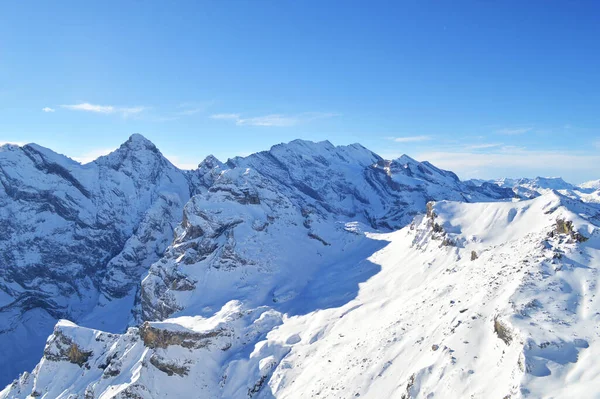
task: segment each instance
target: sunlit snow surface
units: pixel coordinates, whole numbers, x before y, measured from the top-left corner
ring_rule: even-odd
[[[596,295],[600,257],[597,208],[551,192],[532,200],[508,203],[477,203],[437,202],[430,212],[435,217],[417,216],[412,224],[394,233],[370,233],[354,224],[340,230],[339,240],[360,248],[338,258],[349,274],[340,273],[313,297],[309,291],[289,300],[302,302],[305,311],[287,312],[295,306],[247,307],[243,300],[227,303],[211,317],[183,316],[148,325],[172,333],[228,331],[214,336],[206,346],[191,349],[175,344],[162,349],[144,345],[136,328],[123,335],[109,335],[62,322],[55,328],[85,350],[93,352],[84,368],[69,362],[43,359],[33,372],[5,390],[0,397],[25,397],[33,391],[46,398],[66,398],[75,393],[99,398],[124,397],[129,394],[144,398],[177,397],[236,398],[345,398],[356,397],[381,398],[490,398],[519,397],[590,398],[598,396],[600,304]],[[346,289],[345,278],[357,281],[352,271],[366,262],[381,268],[358,284],[357,293],[328,306],[328,296],[338,297]],[[570,220],[587,241],[578,243],[567,234],[554,233],[557,219]],[[152,364],[152,356],[186,369],[185,375],[169,375]],[[327,279],[328,268],[321,268],[312,278],[318,282],[320,275]],[[50,339],[46,352],[52,352],[54,337]],[[448,238],[455,246],[442,245]],[[108,358],[110,366],[102,369]]]

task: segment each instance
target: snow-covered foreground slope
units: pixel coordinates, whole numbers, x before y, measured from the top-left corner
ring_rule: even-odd
[[[477,204],[437,203],[430,212],[435,218],[424,217],[401,231],[377,237],[392,242],[369,259],[382,266],[382,271],[362,286],[357,298],[343,307],[322,312],[318,319],[300,318],[285,324],[268,337],[274,339],[297,333],[302,339],[271,377],[271,387],[276,397],[347,397],[356,396],[377,398],[398,397],[486,398],[525,397],[598,397],[600,393],[596,383],[600,367],[595,361],[599,351],[599,304],[596,296],[600,253],[597,211],[552,194],[547,194],[535,200],[510,204]],[[573,221],[577,230],[590,240],[579,244],[580,236],[561,227],[557,233],[557,220]],[[585,220],[575,213],[586,213],[592,220]]]
[[[162,321],[148,322],[123,334],[110,334],[77,326],[63,320],[56,326],[38,366],[0,393],[0,398],[40,397],[45,398],[245,398],[355,398],[520,398],[591,398],[600,396],[600,364],[595,360],[600,354],[600,303],[597,296],[600,261],[600,219],[598,208],[550,191],[534,199],[520,202],[472,203],[437,201],[405,228],[391,233],[376,233],[364,224],[346,222],[338,229],[318,229],[335,244],[328,246],[311,237],[320,247],[298,247],[296,268],[306,267],[307,282],[265,297],[253,273],[261,265],[243,266],[251,283],[240,299],[223,303],[191,298],[203,296],[217,298],[206,284],[201,291],[192,271],[184,268],[171,287],[185,287],[185,278],[194,283],[193,289],[174,290],[171,304],[181,306],[174,318]],[[238,226],[262,226],[264,216],[256,203],[253,209]],[[262,250],[271,256],[277,255],[278,227],[274,218],[275,232]],[[311,270],[315,248],[335,261]],[[206,222],[189,218],[187,226],[204,226],[203,233],[211,231]],[[266,279],[277,280],[278,271],[267,267]],[[249,238],[254,234],[233,229],[233,236]],[[203,274],[228,275],[211,266]],[[201,262],[189,262],[191,268],[209,267]],[[174,272],[180,269],[174,264],[161,270]],[[227,215],[236,215],[235,207],[227,206]],[[283,214],[275,215],[287,222]]]

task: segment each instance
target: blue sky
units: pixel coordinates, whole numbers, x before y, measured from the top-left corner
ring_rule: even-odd
[[[141,133],[153,141],[172,162],[185,167],[194,165],[211,153],[222,159],[266,149],[274,144],[300,138],[344,144],[359,142],[388,159],[405,153],[456,172],[463,178],[480,177],[560,175],[575,183],[600,178],[600,3],[596,1],[370,1],[225,1],[35,2],[3,2],[0,6],[0,142],[35,142],[84,161],[115,148],[132,133]]]

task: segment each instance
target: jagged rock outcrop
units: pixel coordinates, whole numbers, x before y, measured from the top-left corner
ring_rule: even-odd
[[[200,333],[189,331],[174,331],[153,327],[149,322],[145,322],[139,329],[140,336],[146,346],[153,349],[158,348],[166,349],[170,346],[175,345],[190,349],[207,348],[212,342],[216,338],[227,336],[230,337],[233,335],[233,331],[228,331],[223,328],[215,329],[208,332]]]
[[[269,374],[264,374],[264,363],[283,357],[289,349],[282,345],[252,356],[245,351],[247,346],[264,340],[266,333],[282,323],[281,315],[267,308],[245,309],[240,303],[230,302],[219,312],[209,319],[199,317],[174,319],[161,323],[146,323],[140,328],[130,328],[125,334],[110,334],[78,326],[66,321],[60,321],[48,341],[42,360],[31,374],[25,374],[0,393],[0,399],[38,396],[49,398],[66,397],[68,391],[78,389],[86,399],[105,397],[127,398],[134,397],[145,399],[157,397],[218,397],[218,392],[227,389],[243,392],[254,389],[256,385],[254,380],[266,379]],[[212,366],[229,358],[237,358],[227,370],[208,370]],[[185,385],[186,380],[194,380],[196,384]],[[225,373],[215,378],[213,371]]]
[[[569,220],[557,219],[556,221],[556,225],[554,230],[550,232],[549,236],[553,236],[555,234],[561,234],[566,235],[572,239],[578,242],[584,242],[589,239],[574,229],[573,222]]]

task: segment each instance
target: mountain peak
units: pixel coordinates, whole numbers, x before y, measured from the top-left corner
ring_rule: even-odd
[[[411,157],[405,154],[402,154],[401,156],[395,159],[395,160],[397,163],[406,164],[416,164],[420,163]]]
[[[142,135],[137,133],[131,135],[128,139],[115,150],[107,155],[99,158],[97,160],[109,158],[124,158],[133,157],[137,158],[144,157],[144,153],[150,152],[162,157],[162,155],[156,146],[149,140]]]
[[[277,156],[288,156],[284,154],[294,154],[295,156],[310,157],[318,157],[322,159],[327,159],[348,162],[352,160],[364,165],[372,164],[380,159],[380,157],[360,144],[342,145],[335,146],[328,140],[316,142],[302,139],[297,139],[288,143],[284,143],[273,146],[269,151],[270,154]]]
[[[600,179],[598,180],[594,180],[583,183],[578,186],[578,187],[588,189],[600,189]]]
[[[217,158],[213,155],[211,154],[207,156],[206,156],[204,160],[200,162],[198,166],[199,170],[204,168],[208,169],[212,169],[218,166],[223,166],[223,163]]]
[[[299,150],[312,152],[322,150],[330,150],[336,148],[332,143],[326,140],[326,141],[315,142],[315,141],[300,139],[296,139],[286,143],[282,143],[272,146],[270,150],[271,151],[282,149],[298,151]]]
[[[0,151],[5,150],[10,150],[22,147],[23,146],[22,144],[6,142],[1,145],[0,146]]]
[[[138,149],[142,149],[157,150],[156,146],[149,140],[139,133],[135,133],[130,136],[126,142],[121,145],[129,148],[137,150]]]
[[[94,161],[97,164],[107,165],[116,170],[127,169],[131,173],[146,175],[154,175],[158,169],[165,167],[172,169],[177,168],[169,162],[153,143],[140,134],[134,134],[118,148],[106,156],[102,156]]]

